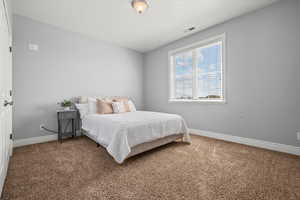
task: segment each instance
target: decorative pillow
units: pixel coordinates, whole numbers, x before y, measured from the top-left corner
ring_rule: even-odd
[[[122,102],[112,102],[113,112],[116,113],[122,113],[126,112],[124,103]]]
[[[97,99],[95,98],[89,97],[88,100],[88,113],[91,114],[96,114],[97,112]]]
[[[98,99],[97,100],[97,113],[100,114],[111,114],[113,113],[113,109],[112,104],[113,103],[105,101]]]
[[[101,98],[102,100],[106,102],[112,103],[113,100],[112,99],[108,97],[103,97],[105,98]],[[99,99],[100,99],[100,98],[99,98]]]
[[[129,100],[128,103],[129,108],[130,112],[135,112],[136,110],[136,108],[133,102],[134,101]]]
[[[128,103],[129,99],[126,97],[116,97],[112,99],[114,103],[115,102],[122,102],[123,103],[125,108],[125,112],[130,112],[130,109]]]
[[[89,110],[88,109],[88,104],[87,103],[85,104],[75,104],[76,108],[78,109],[80,114],[80,118],[82,119],[87,115]]]
[[[88,102],[88,97],[83,96],[79,96],[81,97],[78,97],[78,100],[79,104],[87,104]]]

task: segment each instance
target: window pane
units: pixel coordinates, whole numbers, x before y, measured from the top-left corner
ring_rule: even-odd
[[[222,72],[221,65],[222,61],[221,58],[221,54],[222,48],[221,43],[217,43],[206,47],[205,47],[197,49],[197,73],[198,81],[197,94],[199,99],[221,99],[223,98],[222,91]]]
[[[180,99],[191,99],[192,97],[192,64],[193,66],[192,59],[192,52],[186,52],[175,56],[175,98]]]

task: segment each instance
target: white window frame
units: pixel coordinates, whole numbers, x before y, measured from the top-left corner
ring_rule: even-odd
[[[212,103],[226,103],[226,79],[225,81],[226,75],[226,34],[224,33],[213,37],[211,37],[207,39],[201,41],[184,47],[173,50],[168,52],[169,75],[169,102],[189,102]],[[223,99],[177,99],[174,98],[175,94],[175,76],[174,57],[178,54],[195,49],[200,48],[201,48],[215,44],[216,43],[220,43],[222,44],[221,53],[221,64],[222,80],[221,85],[222,83],[222,93]],[[196,88],[198,78],[194,78],[197,76],[196,70],[196,62],[193,62],[193,87],[192,89],[194,98],[195,98],[197,91],[195,91],[197,87]]]

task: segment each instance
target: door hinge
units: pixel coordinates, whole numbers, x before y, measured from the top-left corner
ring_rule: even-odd
[[[12,52],[12,46],[9,47],[9,52]]]
[[[11,141],[13,138],[13,134],[11,132],[10,137]]]
[[[12,90],[10,90],[9,93],[10,96],[12,96]]]

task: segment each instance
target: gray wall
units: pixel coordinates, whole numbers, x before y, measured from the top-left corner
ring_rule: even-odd
[[[271,6],[216,26],[175,42],[146,54],[144,60],[144,103],[146,109],[181,114],[186,120],[190,128],[217,132],[291,145],[300,146],[300,141],[296,141],[296,130],[300,131],[299,89],[300,81],[299,77],[300,59],[300,0],[285,0]],[[227,104],[177,103],[168,103],[168,51],[226,32],[227,40]]]
[[[100,95],[123,95],[132,97],[138,108],[143,108],[142,88],[143,55],[131,50],[115,46],[85,37],[78,34],[61,30],[52,26],[36,22],[20,16],[14,16],[13,33],[14,58],[13,59],[13,87],[15,104],[13,113],[14,123],[13,127],[14,137],[18,139],[32,137],[41,135],[39,128],[40,124],[45,124],[48,128],[57,129],[56,117],[57,102],[67,98],[83,95],[89,95],[93,96]],[[28,48],[29,43],[39,44],[39,51],[30,51]]]

